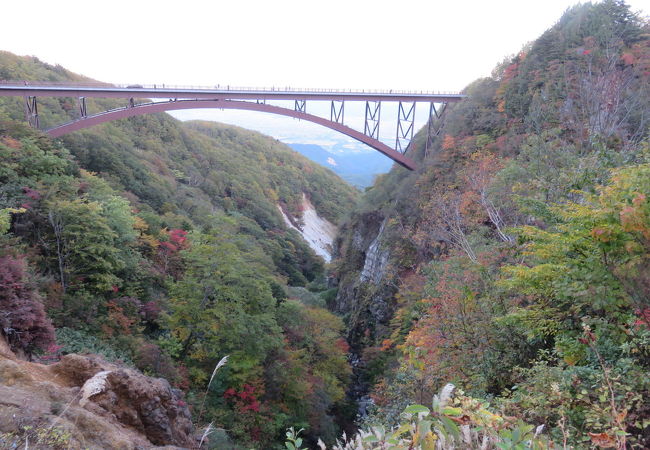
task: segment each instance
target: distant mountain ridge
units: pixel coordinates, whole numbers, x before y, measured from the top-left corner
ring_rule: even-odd
[[[372,185],[376,176],[383,173],[387,173],[393,165],[393,161],[378,152],[363,152],[337,153],[331,152],[321,146],[313,144],[290,143],[289,146],[296,151],[306,157],[331,170],[352,185],[360,189],[364,189]]]

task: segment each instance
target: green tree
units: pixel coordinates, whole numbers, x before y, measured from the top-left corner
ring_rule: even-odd
[[[186,268],[184,278],[174,283],[170,289],[170,307],[168,326],[174,338],[182,344],[180,357],[196,368],[194,381],[201,382],[208,378],[213,363],[225,354],[231,355],[228,367],[234,373],[259,365],[270,350],[280,345],[280,330],[275,320],[275,301],[269,282],[246,262],[245,256],[232,241],[229,235],[218,236],[193,232],[191,236],[191,247],[182,253]],[[246,377],[246,373],[240,373],[240,377]]]
[[[64,292],[71,290],[84,290],[96,295],[104,295],[121,282],[115,274],[124,264],[118,257],[118,250],[115,245],[116,234],[111,230],[100,203],[80,198],[73,200],[56,200],[47,205],[47,219],[51,227],[51,240],[48,247],[49,252]]]
[[[599,189],[599,195],[587,196],[587,201],[553,209],[560,223],[547,230],[526,226],[519,230],[525,242],[525,263],[505,267],[503,285],[521,299],[521,305],[499,320],[526,332],[531,339],[544,339],[551,345],[547,354],[540,353],[532,369],[524,370],[521,384],[508,405],[520,414],[523,407],[547,423],[565,421],[564,425],[578,442],[590,441],[587,433],[623,447],[626,440],[641,446],[648,443],[643,438],[645,404],[643,398],[649,396],[650,384],[646,376],[650,352],[648,343],[649,317],[650,215],[650,164],[615,169],[610,184]],[[553,387],[553,395],[546,397],[549,381]]]

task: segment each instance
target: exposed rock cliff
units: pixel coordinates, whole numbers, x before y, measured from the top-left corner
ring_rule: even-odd
[[[339,261],[337,277],[332,281],[340,287],[334,303],[328,306],[340,313],[348,316],[348,340],[353,350],[359,349],[382,334],[392,315],[392,308],[390,300],[394,293],[394,287],[385,280],[390,277],[389,271],[390,251],[383,240],[387,219],[377,211],[361,215],[355,222],[346,225],[347,229],[340,234],[336,246],[336,256],[344,255]]]
[[[95,356],[66,355],[57,363],[50,366],[18,360],[1,342],[0,347],[0,447],[9,448],[27,445],[38,448],[130,449],[163,447],[170,448],[193,448],[191,416],[180,391],[172,388],[166,380],[148,377],[135,370],[115,366]]]
[[[298,231],[313,250],[327,262],[331,262],[332,244],[337,232],[336,226],[320,216],[313,205],[303,192],[302,209],[302,216],[297,218],[291,217],[285,213],[283,209],[279,206],[278,207],[287,226]]]
[[[339,287],[334,303],[328,306],[347,317],[347,339],[350,346],[349,359],[353,369],[353,378],[348,391],[348,397],[358,405],[357,414],[364,417],[372,400],[367,395],[373,381],[368,377],[368,359],[364,353],[365,348],[387,336],[389,322],[394,312],[393,299],[396,287],[389,281],[393,276],[390,272],[391,251],[385,241],[388,219],[378,210],[359,214],[356,219],[345,224],[335,243],[336,272],[330,283]]]
[[[360,275],[360,281],[365,282],[371,282],[376,285],[381,281],[384,275],[390,254],[389,250],[382,247],[382,237],[386,223],[386,218],[382,223],[376,237],[372,242],[366,253],[364,265]]]

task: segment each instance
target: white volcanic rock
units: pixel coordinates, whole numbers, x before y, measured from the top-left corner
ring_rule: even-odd
[[[316,210],[305,194],[303,193],[302,207],[303,211],[302,217],[295,220],[290,219],[280,206],[278,207],[287,226],[298,231],[312,249],[328,263],[331,261],[332,245],[337,232],[337,227],[325,219],[319,216]],[[302,222],[303,226],[297,226],[293,224]]]

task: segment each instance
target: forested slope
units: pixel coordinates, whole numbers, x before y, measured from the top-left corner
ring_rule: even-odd
[[[319,295],[302,290],[312,300],[309,306],[287,297],[287,286],[308,286],[313,291],[323,290],[323,263],[295,231],[286,229],[278,206],[298,217],[304,193],[322,216],[335,223],[352,207],[358,193],[337,177],[271,138],[230,126],[202,123],[184,124],[165,114],[137,117],[84,130],[54,141],[24,124],[22,99],[0,100],[0,307],[3,333],[14,349],[29,357],[55,359],[62,353],[90,351],[135,366],[151,375],[162,376],[186,392],[197,426],[209,424],[227,430],[228,438],[245,445],[268,449],[281,444],[287,426],[308,427],[311,436],[334,437],[337,432],[333,414],[343,403],[349,372],[341,320],[319,306]],[[60,67],[52,67],[32,57],[19,57],[0,52],[0,80],[89,81]],[[45,127],[76,117],[76,99],[38,99],[41,124]],[[114,100],[88,100],[89,112],[117,106]],[[213,370],[217,362],[228,354],[228,362],[215,376]],[[213,436],[213,445],[225,436]]]
[[[475,403],[463,399],[462,409],[434,409],[451,430],[453,424],[478,426],[498,432],[517,418],[546,427],[546,435],[556,443],[585,448],[591,445],[646,448],[650,445],[650,346],[650,155],[648,146],[650,55],[648,23],[632,13],[623,2],[607,1],[574,7],[537,40],[497,66],[491,77],[477,80],[465,89],[468,99],[449,108],[444,118],[436,124],[440,132],[426,155],[424,131],[417,135],[411,151],[421,168],[414,174],[396,167],[369,190],[339,236],[335,273],[340,290],[330,306],[345,315],[350,346],[359,358],[355,363],[355,395],[369,394],[373,401],[367,423],[396,424],[406,404],[431,405],[432,396],[449,382],[487,403],[497,415],[487,421]],[[535,428],[517,431],[518,440],[531,439]],[[424,444],[425,429],[413,442]],[[439,438],[446,433],[440,421]]]

